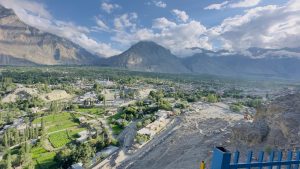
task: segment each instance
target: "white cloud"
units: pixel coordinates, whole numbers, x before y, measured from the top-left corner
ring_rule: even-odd
[[[261,1],[262,0],[241,0],[241,1],[234,3],[230,4],[229,6],[232,8],[244,8],[257,6]]]
[[[241,0],[237,2],[232,2],[230,3],[229,1],[225,1],[221,3],[218,3],[212,4],[204,8],[204,9],[209,10],[218,10],[228,8],[247,8],[256,6],[262,1],[260,0]]]
[[[166,8],[167,6],[167,4],[165,2],[161,1],[153,1],[154,4],[158,7],[162,8]]]
[[[176,15],[176,16],[178,19],[184,22],[187,22],[189,18],[189,17],[186,13],[185,11],[177,10],[179,9],[175,9],[171,11]]]
[[[85,48],[91,52],[99,54],[103,56],[109,56],[114,55],[120,52],[120,51],[113,49],[110,44],[102,43],[103,42],[98,42],[89,37],[88,34],[90,31],[88,28],[81,26],[76,25],[70,22],[68,22],[57,20],[49,13],[43,4],[38,3],[27,0],[0,0],[0,3],[6,7],[13,9],[20,19],[26,23],[39,29],[43,31],[52,33],[70,40],[79,45]]]
[[[105,22],[100,19],[101,18],[95,17],[95,20],[97,25],[96,29],[103,31],[109,31],[109,27],[104,23]]]
[[[238,15],[226,19],[218,26],[214,27],[209,30],[209,35],[211,39],[215,39],[219,40],[223,42],[223,47],[234,50],[244,50],[250,47],[275,48],[281,48],[288,47],[292,48],[299,47],[300,35],[300,9],[297,10],[293,7],[298,4],[299,4],[299,0],[293,0],[282,6],[271,5],[267,6],[253,8],[249,10],[245,11],[244,15]]]
[[[212,45],[210,43],[208,39],[205,35],[207,29],[200,22],[192,20],[190,22],[186,23],[177,24],[168,20],[165,18],[158,18],[153,20],[152,28],[155,28],[155,30],[146,28],[141,28],[136,30],[135,32],[131,33],[125,31],[119,32],[111,39],[124,45],[124,47],[128,47],[133,44],[139,41],[146,40],[153,41],[171,50],[175,54],[179,56],[189,56],[197,51],[195,51],[190,48],[196,47],[208,49],[212,49]]]
[[[212,4],[204,8],[204,9],[209,10],[219,10],[225,8],[225,7],[229,2],[230,1],[225,1],[221,3]]]
[[[101,9],[108,13],[110,13],[115,9],[117,9],[121,7],[117,4],[112,4],[105,2],[104,1],[101,5]]]
[[[138,17],[137,13],[126,13],[120,16],[115,18],[114,21],[114,25],[115,29],[120,31],[128,28],[132,31],[134,31],[136,27],[136,23],[135,22]]]
[[[223,48],[235,51],[242,51],[250,47],[274,48],[295,47],[299,47],[300,35],[300,0],[291,0],[282,6],[272,5],[251,8],[244,11],[244,13],[224,19],[221,24],[208,29],[198,21],[190,19],[186,12],[175,9],[171,11],[177,18],[179,22],[172,21],[164,17],[154,19],[150,28],[146,28],[138,25],[138,15],[135,13],[128,13],[115,17],[110,26],[100,17],[95,17],[95,21],[99,30],[110,32],[112,42],[117,42],[124,49],[137,42],[143,40],[151,40],[169,49],[175,54],[182,56],[188,56],[198,51],[190,50],[194,47],[209,49],[214,49],[213,43],[221,43]],[[0,3],[7,7],[14,9],[19,17],[25,22],[40,29],[66,38],[95,53],[98,53],[104,56],[112,56],[121,52],[115,49],[108,43],[103,43],[95,40],[89,37],[90,29],[70,22],[61,21],[54,18],[48,11],[44,5],[27,0],[0,0]],[[209,7],[213,9],[231,8],[233,3],[225,3],[220,6]],[[239,3],[238,7],[249,7],[249,4]],[[238,1],[242,3],[247,1]]]
[[[165,29],[176,26],[176,23],[175,23],[171,21],[170,21],[164,17],[160,18],[158,18],[154,19],[152,26],[152,28],[159,29]]]

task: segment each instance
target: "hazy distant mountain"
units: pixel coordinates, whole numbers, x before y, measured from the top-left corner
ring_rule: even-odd
[[[95,63],[95,61],[99,59],[98,57],[88,52],[84,49],[70,41],[52,34],[43,32],[22,22],[16,15],[13,10],[4,7],[0,5],[0,65],[30,65],[34,64],[49,65],[76,64],[80,64],[83,65]]]
[[[177,73],[186,73],[191,72],[182,64],[180,59],[174,55],[167,49],[153,42],[147,41],[143,41],[136,44],[131,47],[126,51],[119,55],[112,57],[107,60],[106,64],[110,66],[117,67],[127,68],[131,70],[143,71],[152,72]]]
[[[274,77],[296,79],[300,79],[300,59],[295,56],[293,57],[289,57],[285,55],[281,55],[273,51],[271,52],[264,49],[260,49],[261,53],[256,50],[255,54],[250,53],[251,56],[247,55],[239,54],[228,54],[216,53],[213,55],[205,53],[196,54],[190,57],[183,59],[183,62],[186,67],[190,69],[191,72],[196,73],[203,73],[220,75],[233,76],[249,76],[258,77],[256,76],[265,77]],[[297,55],[300,56],[300,54]]]

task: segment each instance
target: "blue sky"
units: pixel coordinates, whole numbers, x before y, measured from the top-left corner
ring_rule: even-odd
[[[182,56],[189,56],[198,51],[190,49],[195,47],[213,50],[223,49],[232,50],[244,50],[250,47],[281,48],[284,47],[300,47],[295,44],[300,38],[300,4],[300,0],[189,0],[0,0],[1,4],[14,10],[21,20],[44,31],[50,32],[66,38],[82,46],[92,52],[107,57],[117,54],[125,50],[133,44],[141,40],[152,40],[169,49],[175,54]]]

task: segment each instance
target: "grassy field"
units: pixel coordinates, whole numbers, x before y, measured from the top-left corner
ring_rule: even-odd
[[[36,169],[53,168],[57,168],[57,165],[54,159],[56,153],[54,152],[49,152],[47,151],[43,148],[39,146],[35,147],[34,147],[31,149],[32,157],[35,163],[35,167]]]
[[[77,118],[83,115],[75,114],[71,114],[67,112],[61,112],[63,113],[59,113],[51,115],[45,116],[43,117],[45,124],[46,129],[48,136],[48,138],[51,144],[54,148],[59,148],[64,146],[69,143],[73,140],[76,139],[76,134],[87,129],[79,127],[80,124],[73,118]],[[53,152],[49,152],[42,147],[40,146],[36,146],[38,147],[33,147],[31,151],[33,156],[33,160],[35,161],[35,165],[37,169],[52,168],[57,168],[56,163],[54,159],[56,153],[54,150]],[[33,121],[34,124],[40,124],[42,118],[38,118]]]
[[[73,140],[76,139],[76,134],[86,129],[84,128],[76,128],[74,129],[70,129],[54,133],[49,135],[49,140],[52,145],[54,148],[58,148],[64,146]]]
[[[74,119],[83,115],[77,114],[73,114],[66,112],[62,112],[64,113],[60,113],[46,116],[43,117],[48,135],[48,138],[51,144],[54,148],[59,148],[64,146],[73,140],[76,139],[76,134],[81,131],[85,130],[85,128],[81,128],[78,126],[81,124]],[[33,121],[34,124],[40,124],[42,118],[38,118]]]
[[[71,114],[71,113],[66,112],[62,112],[62,113],[53,114],[41,117],[38,118],[33,121],[33,124],[40,124],[43,117],[45,124],[46,127],[56,125],[54,124],[58,124],[63,121],[72,121],[74,120]],[[83,115],[75,114],[74,113],[74,117],[79,117]]]
[[[60,113],[46,116],[43,117],[48,134],[49,133],[57,131],[66,129],[75,127],[79,125],[79,123],[73,118],[71,114],[67,112],[62,112],[64,113]],[[33,124],[40,124],[42,118],[38,118],[33,121]],[[79,117],[82,115],[76,114],[74,114],[74,117]]]
[[[97,107],[93,108],[80,108],[75,111],[77,111],[83,113],[88,113],[88,114],[100,116],[101,115],[105,112],[104,108],[100,107]]]

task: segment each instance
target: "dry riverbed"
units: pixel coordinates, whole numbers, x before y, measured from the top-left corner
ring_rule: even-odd
[[[110,162],[103,168],[118,168],[139,169],[143,168],[148,169],[190,169],[199,168],[199,165],[202,160],[209,161],[211,154],[211,150],[216,146],[230,144],[230,128],[243,119],[243,115],[231,112],[228,106],[222,103],[210,104],[200,103],[196,103],[191,106],[194,110],[180,116],[174,126],[169,126],[165,134],[162,134],[150,141],[148,146],[132,155],[125,155],[121,152],[110,159]],[[119,156],[122,156],[121,161]]]

